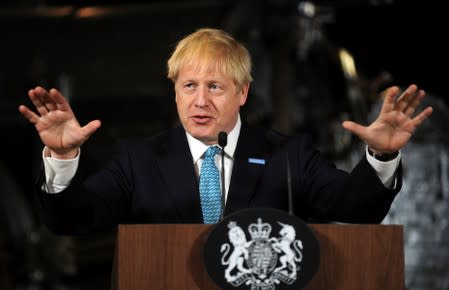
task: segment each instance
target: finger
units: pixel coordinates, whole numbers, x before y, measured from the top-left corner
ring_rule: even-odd
[[[424,90],[419,90],[415,95],[414,97],[409,103],[405,109],[404,112],[408,117],[412,116],[418,106],[421,102],[425,95],[425,94]]]
[[[49,111],[53,111],[57,109],[56,103],[55,102],[51,97],[51,90],[50,92],[42,95],[41,99],[44,105],[47,109]]]
[[[385,113],[389,112],[393,110],[395,106],[395,99],[398,93],[399,93],[399,88],[396,86],[395,86],[388,88],[385,94],[384,100],[380,113]]]
[[[52,98],[51,97],[50,93],[45,89],[43,87],[37,86],[34,90],[35,95],[40,99],[43,105],[44,105],[48,112],[56,109],[56,105]]]
[[[415,127],[416,127],[422,124],[433,112],[433,108],[432,107],[428,107],[424,110],[414,118],[412,120]]]
[[[363,131],[364,131],[366,127],[352,121],[344,121],[342,124],[343,128],[347,130],[363,139],[362,137],[363,135]]]
[[[95,120],[90,122],[81,128],[81,129],[83,133],[86,137],[87,138],[97,131],[97,129],[101,127],[101,123],[99,120]]]
[[[20,105],[18,109],[21,114],[30,122],[33,124],[36,124],[39,120],[39,116],[35,113],[32,111],[27,107],[23,105]]]
[[[71,108],[67,100],[58,90],[53,88],[53,89],[50,90],[50,94],[52,98],[52,99],[55,103],[56,107],[61,110],[66,111],[72,112]]]
[[[411,99],[413,99],[418,89],[416,85],[412,84],[397,98],[395,108],[397,111],[404,112],[408,105]]]
[[[42,98],[46,94],[36,89],[32,89],[28,91],[28,94],[29,98],[35,107],[38,112],[41,116],[45,115],[48,113],[48,109],[45,106],[42,100]]]

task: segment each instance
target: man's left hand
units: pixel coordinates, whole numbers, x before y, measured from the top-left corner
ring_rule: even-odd
[[[382,107],[376,120],[368,126],[364,126],[360,124],[350,121],[346,121],[342,124],[345,129],[355,134],[375,153],[391,153],[396,152],[405,146],[418,126],[431,115],[433,111],[433,107],[427,107],[418,114],[415,114],[416,109],[421,102],[425,95],[425,92],[417,87],[416,85],[412,84],[399,96],[400,91],[399,87],[394,86],[389,88],[386,92]]]

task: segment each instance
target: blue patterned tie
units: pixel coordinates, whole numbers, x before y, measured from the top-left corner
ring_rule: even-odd
[[[199,187],[201,203],[203,214],[203,219],[205,224],[212,224],[218,222],[221,214],[221,196],[220,177],[218,169],[215,163],[215,155],[218,153],[219,149],[217,146],[212,146],[207,149],[201,168],[199,182]]]

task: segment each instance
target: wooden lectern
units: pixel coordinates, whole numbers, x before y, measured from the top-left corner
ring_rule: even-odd
[[[168,225],[120,225],[118,230],[116,276],[117,290],[143,290],[147,289],[162,290],[181,289],[185,290],[198,289],[214,290],[219,289],[209,277],[203,265],[202,254],[202,248],[211,226],[198,224],[170,224]],[[405,290],[404,270],[403,225],[310,224],[320,244],[320,265],[317,273],[305,289],[310,290]]]

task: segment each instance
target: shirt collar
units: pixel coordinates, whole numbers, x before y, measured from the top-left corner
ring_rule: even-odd
[[[239,114],[235,127],[228,133],[227,144],[225,148],[225,153],[229,158],[233,159],[241,127],[241,120]],[[190,150],[193,158],[194,164],[199,160],[210,145],[207,145],[192,136],[186,131],[187,140],[189,145]]]

